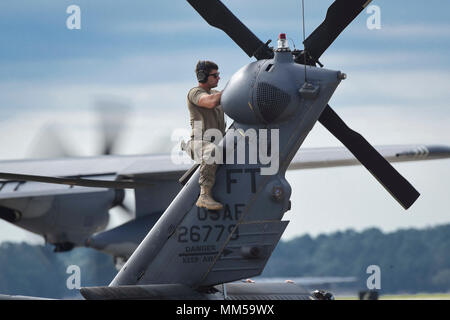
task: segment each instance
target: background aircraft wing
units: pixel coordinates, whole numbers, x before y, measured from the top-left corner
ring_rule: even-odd
[[[50,195],[65,193],[73,193],[86,192],[93,189],[85,185],[77,186],[76,179],[110,181],[125,179],[132,181],[166,181],[177,180],[188,170],[193,166],[194,162],[186,156],[174,159],[170,155],[119,156],[109,156],[39,160],[16,160],[0,161],[0,199],[29,196]],[[342,147],[328,147],[326,148],[301,148],[289,166],[289,170],[320,168],[356,165],[361,163],[346,149]],[[396,146],[376,146],[375,149],[390,162],[417,161],[450,158],[450,147],[443,145],[398,145]],[[45,179],[39,179],[39,177],[58,178],[71,178],[72,181],[64,181],[58,182],[69,186],[57,186],[49,179],[50,184],[44,183]],[[116,188],[124,188],[118,183]]]
[[[309,148],[300,149],[289,166],[290,170],[314,168],[320,168],[359,165],[360,163],[352,154],[348,149],[339,147],[334,148]],[[425,160],[442,159],[450,157],[450,147],[439,145],[393,145],[391,146],[375,146],[375,148],[384,158],[390,162],[418,161]]]
[[[348,149],[341,147],[327,147],[323,148],[301,148],[297,153],[289,166],[288,170],[293,170],[319,168],[360,165],[360,163],[352,154]],[[450,158],[450,147],[442,145],[396,145],[386,146],[375,146],[375,148],[384,158],[390,162],[418,161]],[[150,159],[142,159],[134,163],[127,168],[119,172],[120,175],[128,177],[136,176],[161,177],[160,178],[174,176],[178,177],[192,166],[193,162],[189,162],[189,157],[187,163],[180,165],[170,164],[166,163],[164,166],[156,167]]]

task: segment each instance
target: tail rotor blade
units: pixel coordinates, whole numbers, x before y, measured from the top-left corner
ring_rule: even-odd
[[[310,56],[317,62],[320,57],[328,48],[345,28],[353,21],[372,0],[336,0],[329,8],[325,19],[304,42],[305,47],[308,54]]]
[[[406,210],[416,201],[420,194],[401,174],[371,146],[367,140],[358,133],[349,128],[337,114],[328,105],[322,114],[319,119],[320,123],[326,127],[330,132],[348,148],[352,153],[371,173],[385,188]]]
[[[257,37],[219,0],[187,0],[190,5],[211,25],[222,30],[250,57],[254,56],[257,60],[263,59],[269,59],[273,57],[273,51],[271,50]]]

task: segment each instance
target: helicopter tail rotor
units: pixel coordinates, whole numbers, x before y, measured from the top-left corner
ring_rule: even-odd
[[[349,149],[355,156],[405,209],[409,208],[419,196],[417,190],[386,161],[360,134],[350,129],[328,105],[318,120]],[[372,0],[335,0],[328,9],[325,19],[304,41],[305,49],[301,54],[297,53],[295,62],[315,66],[317,63],[322,66],[318,60],[343,31],[367,6]],[[241,47],[248,56],[254,56],[258,59],[271,59],[274,52],[265,45],[226,8],[220,0],[187,0],[209,24],[223,30]],[[262,55],[260,49],[265,47]]]

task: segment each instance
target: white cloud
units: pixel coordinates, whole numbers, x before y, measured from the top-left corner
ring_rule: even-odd
[[[63,110],[71,110],[88,109],[93,106],[96,100],[105,98],[118,99],[126,101],[137,108],[154,108],[155,111],[176,107],[185,104],[185,99],[184,94],[192,85],[192,83],[172,83],[150,84],[126,85],[106,85],[84,84],[71,85],[48,83],[43,84],[33,83],[16,83],[12,84],[1,84],[0,89],[3,93],[1,100],[2,106],[13,114],[17,114],[21,107],[28,108],[37,112],[48,109]]]

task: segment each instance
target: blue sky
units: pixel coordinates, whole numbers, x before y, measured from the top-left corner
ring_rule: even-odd
[[[188,116],[185,102],[186,90],[195,85],[194,66],[199,59],[215,60],[219,65],[222,79],[220,89],[240,67],[252,61],[220,30],[209,27],[185,0],[165,1],[86,1],[17,0],[0,2],[0,125],[7,134],[0,137],[3,159],[31,157],[35,139],[44,125],[53,124],[81,154],[91,155],[96,149],[96,126],[92,110],[98,100],[118,100],[131,105],[132,111],[120,152],[125,154],[169,151],[171,133],[178,128],[188,129]],[[348,74],[348,79],[342,83],[331,100],[331,104],[347,123],[374,144],[436,143],[450,145],[449,113],[450,87],[450,23],[448,17],[450,1],[374,0],[381,10],[381,30],[369,30],[365,24],[370,15],[364,11],[343,33],[321,59],[327,68],[341,70]],[[307,233],[314,235],[349,228],[361,229],[372,226],[388,231],[409,227],[420,227],[450,222],[449,205],[446,195],[450,187],[449,160],[421,164],[411,163],[396,166],[423,194],[422,199],[406,214],[362,168],[347,168],[290,172],[287,177],[293,187],[293,210],[284,217],[292,221],[285,234],[285,238]],[[279,33],[284,32],[301,48],[301,0],[223,1],[263,42],[271,38],[274,44]],[[331,0],[306,0],[306,34],[310,34],[323,19]],[[341,144],[317,125],[305,142],[306,147],[337,146]],[[69,30],[66,26],[66,8],[73,3],[81,7],[81,30]],[[1,223],[12,239],[20,233]],[[325,186],[317,182],[328,181]]]

